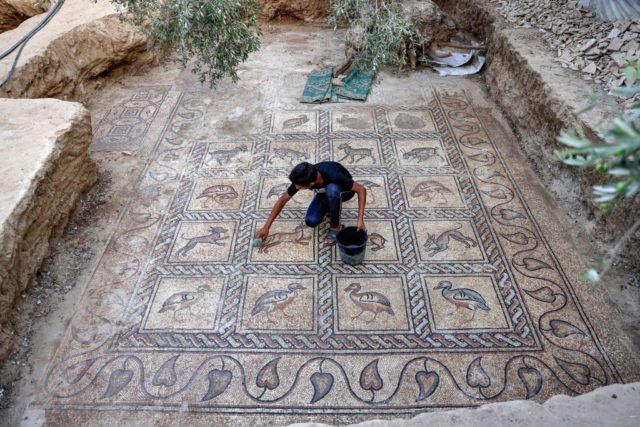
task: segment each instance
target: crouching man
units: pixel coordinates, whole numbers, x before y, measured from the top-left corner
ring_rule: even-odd
[[[336,236],[342,227],[340,220],[342,202],[349,200],[356,194],[358,195],[358,212],[357,229],[365,230],[364,217],[364,212],[366,201],[366,189],[361,184],[354,182],[352,176],[344,166],[337,162],[325,161],[314,165],[306,162],[301,163],[294,167],[289,176],[291,183],[286,192],[282,194],[276,202],[265,225],[255,233],[255,238],[265,239],[268,235],[271,226],[289,200],[300,190],[311,190],[316,193],[307,211],[305,219],[306,225],[310,227],[316,227],[322,222],[325,216],[329,214],[330,228],[323,243],[330,245],[336,243]]]

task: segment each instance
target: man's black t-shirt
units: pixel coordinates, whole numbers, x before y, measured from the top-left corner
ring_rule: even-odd
[[[338,184],[342,189],[342,191],[351,191],[354,183],[351,175],[346,168],[337,162],[325,161],[326,162],[321,162],[314,165],[322,177],[323,183],[322,185],[314,185],[309,189],[322,193],[328,184]],[[293,183],[288,188],[287,192],[290,197],[293,197],[298,191]]]

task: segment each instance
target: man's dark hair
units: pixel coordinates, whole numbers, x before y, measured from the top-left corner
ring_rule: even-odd
[[[294,167],[289,176],[290,181],[294,184],[303,186],[307,186],[314,182],[316,178],[317,174],[317,170],[315,166],[307,162],[302,162]]]

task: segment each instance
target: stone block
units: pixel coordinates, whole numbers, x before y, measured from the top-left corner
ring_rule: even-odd
[[[48,255],[51,244],[62,232],[79,199],[96,182],[97,168],[88,151],[92,136],[90,114],[81,104],[51,99],[24,100],[1,99],[0,104],[0,207],[0,314],[0,363],[8,356],[12,348],[14,311],[16,301],[29,284],[42,261]]]

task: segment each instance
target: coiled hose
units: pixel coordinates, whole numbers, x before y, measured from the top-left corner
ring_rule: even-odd
[[[17,49],[18,50],[14,59],[11,67],[6,77],[0,83],[0,88],[4,86],[12,77],[19,59],[24,48],[28,41],[50,21],[57,13],[65,2],[65,0],[58,0],[55,5],[51,8],[43,20],[38,23],[38,24],[7,50],[0,54],[0,61],[2,60],[12,53]]]

